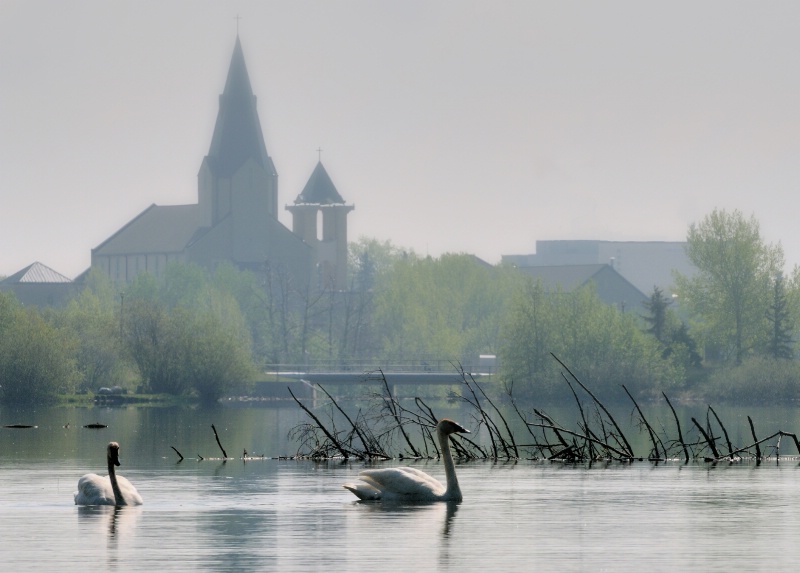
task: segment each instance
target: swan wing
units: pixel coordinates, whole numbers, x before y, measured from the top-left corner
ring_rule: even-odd
[[[414,468],[401,467],[395,468],[372,469],[363,471],[358,476],[368,486],[380,493],[379,497],[374,496],[369,499],[400,500],[431,500],[440,498],[445,493],[446,489],[438,480]]]
[[[118,485],[124,499],[128,505],[142,505],[143,501],[141,496],[133,484],[125,477],[117,475],[116,477]],[[113,490],[112,492],[112,499],[113,497]]]
[[[93,473],[89,473],[80,478],[78,484],[78,491],[75,492],[74,499],[76,505],[116,505],[114,494],[110,480],[107,476],[100,476]]]

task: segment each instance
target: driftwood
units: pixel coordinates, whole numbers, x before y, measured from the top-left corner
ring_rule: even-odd
[[[170,446],[171,448],[179,457],[178,463],[182,462],[184,459],[183,455],[173,446]]]
[[[559,358],[552,356],[563,368],[562,376],[575,400],[579,417],[575,430],[558,422],[542,410],[534,408],[527,414],[513,395],[513,386],[506,387],[504,396],[493,397],[469,374],[454,364],[460,376],[461,392],[451,394],[451,398],[465,404],[474,425],[472,438],[461,435],[452,438],[454,454],[462,459],[541,459],[573,463],[589,463],[602,460],[628,462],[647,459],[654,462],[681,459],[688,464],[692,459],[710,462],[733,461],[749,455],[759,463],[763,458],[762,445],[776,439],[775,452],[779,457],[781,437],[790,437],[800,455],[800,444],[796,434],[780,430],[763,439],[757,439],[753,423],[748,416],[754,443],[739,447],[734,446],[722,419],[711,406],[707,406],[705,426],[690,418],[699,437],[686,439],[675,409],[666,394],[661,395],[671,411],[678,437],[672,439],[662,426],[652,424],[632,393],[623,384],[622,388],[633,406],[632,416],[640,431],[646,432],[651,449],[644,457],[635,453],[629,440],[610,410]],[[420,397],[403,403],[394,396],[382,371],[365,374],[365,379],[383,378],[382,390],[373,394],[375,406],[365,413],[360,410],[356,417],[350,416],[331,393],[319,386],[328,401],[316,414],[292,394],[292,398],[308,415],[312,422],[294,428],[291,434],[302,441],[296,457],[323,459],[340,457],[344,459],[432,458],[441,455],[431,430],[439,420],[435,413]],[[508,410],[517,417],[527,433],[528,441],[523,441],[511,431],[512,425],[506,417]],[[712,428],[712,418],[722,435],[728,450],[722,455],[717,444],[719,438]],[[509,408],[501,409],[497,401],[502,399]]]
[[[671,411],[676,424],[678,435],[678,442],[683,450],[685,462],[687,464],[690,460],[690,456],[689,449],[683,438],[680,422],[673,406],[666,394],[662,391],[662,396],[663,396]]]
[[[214,434],[217,444],[221,451],[223,455],[223,459],[228,459],[227,453],[226,452],[221,443],[216,429],[214,424],[212,424],[211,427],[214,433]]]

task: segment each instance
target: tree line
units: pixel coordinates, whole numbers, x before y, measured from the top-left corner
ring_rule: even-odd
[[[410,359],[469,363],[482,353],[499,356],[499,379],[518,396],[549,398],[560,392],[559,368],[550,355],[567,356],[572,369],[602,397],[618,396],[622,385],[639,397],[656,396],[665,391],[696,395],[713,392],[717,399],[744,397],[755,400],[796,398],[800,370],[794,360],[795,317],[800,309],[798,271],[785,275],[782,248],[763,241],[757,221],[740,213],[717,210],[689,228],[686,253],[698,271],[692,276],[675,275],[675,297],[655,286],[642,313],[605,305],[590,285],[573,291],[549,290],[511,265],[490,266],[467,254],[447,254],[435,259],[368,238],[350,244],[348,288],[338,292],[294,283],[290,274],[268,265],[246,272],[224,264],[212,272],[191,264],[171,264],[160,281],[145,273],[121,290],[100,273],[90,272],[84,290],[63,309],[21,307],[10,293],[0,293],[0,399],[7,402],[42,402],[61,394],[119,386],[132,392],[192,395],[210,403],[231,392],[244,392],[265,368],[316,362],[379,365]]]

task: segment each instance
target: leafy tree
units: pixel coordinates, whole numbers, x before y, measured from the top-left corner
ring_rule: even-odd
[[[168,312],[160,302],[141,298],[133,298],[127,306],[125,321],[125,342],[133,360],[137,366],[145,388],[151,393],[181,394],[188,389],[184,386],[185,379],[177,374],[179,344],[178,335],[175,331],[176,325],[170,322]]]
[[[195,393],[206,401],[216,400],[236,385],[250,383],[254,372],[249,328],[232,293],[214,285],[207,275],[197,272],[195,267],[183,268],[175,265],[159,285],[143,274],[132,284],[124,322],[126,342],[146,388],[151,392],[175,394]]]
[[[567,293],[562,291],[546,292],[538,281],[531,281],[527,288],[516,297],[505,326],[500,356],[503,379],[513,381],[515,389],[540,397],[552,397],[558,389],[563,388],[558,366],[549,353],[554,354],[569,364],[571,369],[586,383],[601,394],[611,396],[619,394],[619,384],[625,384],[630,391],[642,393],[666,388],[683,382],[683,365],[663,355],[658,341],[641,331],[637,318],[602,302],[591,286]]]
[[[76,339],[63,330],[48,324],[35,308],[23,308],[11,294],[0,293],[0,395],[4,403],[25,404],[36,404],[54,400],[57,394],[72,392],[78,376],[74,357],[77,347]]]
[[[662,289],[656,286],[648,301],[644,303],[644,307],[650,313],[643,317],[645,321],[649,326],[647,332],[653,335],[659,341],[663,343],[665,340],[665,336],[667,328],[667,314],[668,308],[671,303],[664,295]]]
[[[654,336],[662,345],[662,355],[665,359],[670,357],[682,364],[687,369],[700,367],[702,360],[698,352],[696,343],[689,333],[686,323],[680,320],[670,308],[672,301],[663,296],[663,291],[655,286],[649,300],[643,305],[650,313],[642,317],[648,326],[646,332]]]
[[[397,261],[410,257],[417,258],[413,251],[405,250],[394,245],[389,241],[381,242],[375,239],[362,237],[356,242],[350,243],[348,253],[349,262],[348,267],[350,278],[351,289],[361,292],[366,292],[373,289],[377,280],[391,270]]]
[[[102,386],[122,385],[124,362],[122,355],[121,322],[113,307],[103,304],[100,297],[89,289],[84,289],[78,296],[72,299],[61,314],[61,321],[66,329],[73,333],[78,340],[77,365],[80,375],[79,390],[96,390]]]
[[[720,348],[722,358],[731,357],[738,365],[746,354],[763,345],[766,328],[764,328],[772,278],[777,275],[784,263],[782,247],[767,245],[762,239],[758,223],[752,215],[748,220],[738,211],[715,210],[700,222],[690,226],[687,238],[687,255],[698,271],[693,278],[678,274],[676,280],[681,304],[686,305],[694,317],[693,329],[700,333],[707,344]]]
[[[789,303],[785,289],[783,276],[778,273],[773,284],[773,296],[767,311],[766,316],[770,327],[768,349],[769,355],[777,359],[793,359],[793,334],[794,327],[789,310]]]
[[[520,280],[520,274],[509,269],[496,269],[485,265],[470,255],[447,254],[437,259],[408,256],[395,262],[391,272],[385,273],[376,284],[374,298],[374,327],[380,338],[381,356],[400,360],[423,357],[447,361],[470,361],[482,353],[495,353],[499,343],[499,332],[511,293]]]

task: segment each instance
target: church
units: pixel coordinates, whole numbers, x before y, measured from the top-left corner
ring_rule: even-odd
[[[208,154],[202,161],[198,175],[198,200],[196,204],[163,206],[152,204],[91,251],[91,267],[108,275],[116,285],[128,284],[144,271],[159,278],[171,262],[195,263],[212,270],[221,263],[228,262],[243,270],[285,273],[296,285],[322,289],[343,290],[347,285],[347,215],[354,207],[345,203],[320,160],[292,205],[285,207],[292,215],[292,230],[278,221],[278,177],[276,168],[267,151],[240,41],[237,36]]]

